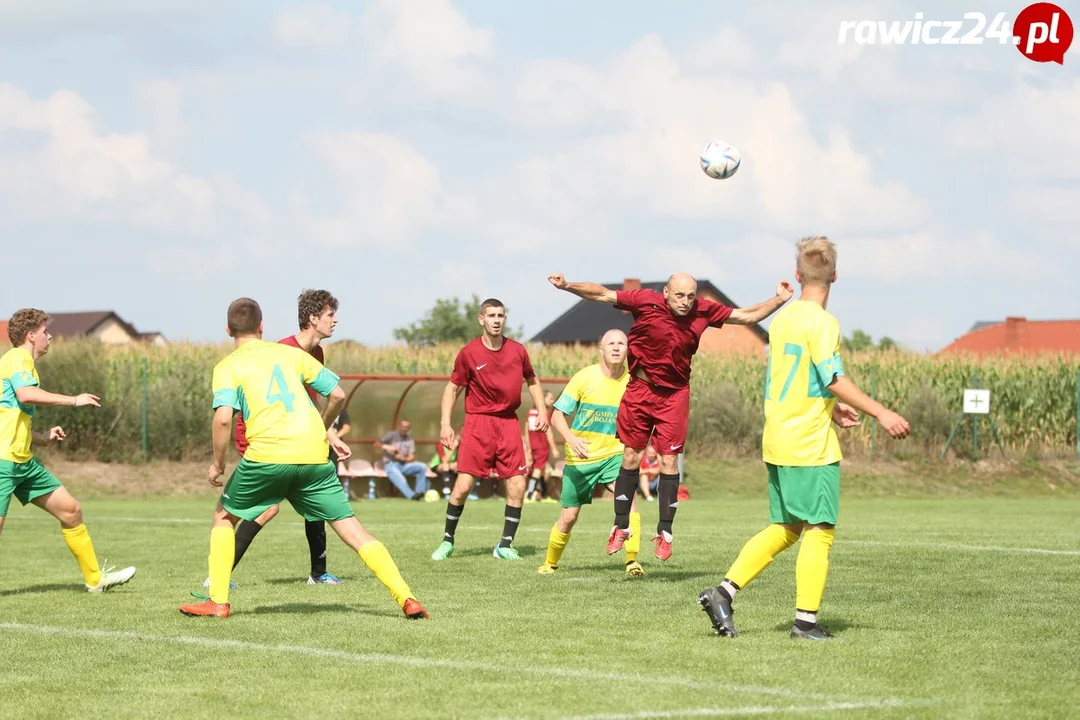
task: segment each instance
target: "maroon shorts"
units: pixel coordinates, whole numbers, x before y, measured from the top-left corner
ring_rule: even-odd
[[[532,468],[542,470],[547,466],[550,456],[550,449],[545,435],[541,435],[541,438],[535,441],[530,438],[530,447],[533,461]]]
[[[493,468],[500,479],[525,475],[527,467],[519,422],[515,417],[504,418],[488,415],[466,414],[458,454],[458,472],[482,478],[489,477]]]
[[[650,436],[659,455],[677,455],[683,452],[688,426],[689,402],[690,394],[689,387],[674,389],[653,386],[635,377],[631,377],[623,396],[618,410],[616,427],[618,439],[627,447],[637,450],[646,449]]]

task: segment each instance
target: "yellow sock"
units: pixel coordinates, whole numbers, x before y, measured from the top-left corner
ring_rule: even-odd
[[[389,590],[399,606],[403,608],[406,600],[414,597],[413,593],[402,577],[394,561],[385,547],[381,542],[375,541],[363,545],[359,550],[359,556],[364,563]]]
[[[631,531],[631,536],[624,544],[627,563],[635,560],[640,550],[641,540],[641,516],[639,512],[631,512],[629,518],[629,527]]]
[[[796,609],[816,613],[820,608],[828,571],[830,550],[834,540],[835,528],[824,529],[812,528],[804,532],[801,546],[796,561]]]
[[[549,535],[549,540],[545,562],[549,566],[557,566],[569,540],[571,532],[561,533],[554,524]]]
[[[765,569],[780,552],[794,544],[798,539],[799,535],[778,524],[771,524],[752,538],[745,544],[736,560],[725,576],[742,589]]]
[[[212,527],[210,538],[210,552],[208,560],[210,585],[209,594],[212,601],[221,604],[228,604],[230,580],[235,554],[235,536],[233,527]]]
[[[62,528],[63,537],[69,549],[76,559],[84,578],[85,583],[89,586],[97,586],[101,580],[101,573],[91,539],[84,523],[72,529]]]

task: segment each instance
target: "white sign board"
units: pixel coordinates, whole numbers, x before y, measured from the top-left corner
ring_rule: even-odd
[[[965,389],[963,396],[963,409],[964,413],[979,414],[988,414],[990,407],[990,391],[987,389]]]

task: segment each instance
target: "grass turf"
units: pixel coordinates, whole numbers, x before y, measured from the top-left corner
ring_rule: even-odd
[[[440,564],[428,558],[440,539],[444,505],[391,500],[354,503],[362,522],[385,543],[433,619],[408,622],[381,585],[331,532],[328,568],[346,581],[344,586],[306,586],[308,561],[302,523],[287,506],[256,540],[235,574],[232,617],[225,621],[180,616],[177,608],[205,578],[211,502],[186,499],[85,500],[86,520],[100,556],[140,568],[132,583],[99,596],[86,593],[54,521],[38,509],[13,506],[3,533],[3,573],[0,582],[0,642],[5,652],[0,715],[50,718],[75,714],[120,717],[262,717],[659,718],[758,715],[794,717],[837,712],[848,717],[1068,717],[1080,704],[1080,626],[1071,610],[1080,556],[1076,524],[1080,499],[930,498],[844,498],[821,619],[838,638],[828,644],[790,641],[796,547],[781,555],[735,602],[739,639],[716,638],[695,601],[699,590],[718,581],[743,544],[767,518],[764,493],[757,499],[705,497],[682,503],[675,524],[674,556],[663,565],[651,555],[656,504],[643,505],[645,579],[625,578],[622,555],[604,555],[611,503],[586,507],[555,576],[536,576],[558,505],[527,504],[516,545],[525,559],[517,564],[490,557],[502,527],[501,501],[473,501],[465,509],[454,557]]]

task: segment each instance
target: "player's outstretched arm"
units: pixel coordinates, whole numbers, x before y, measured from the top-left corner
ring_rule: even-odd
[[[560,272],[548,276],[549,282],[556,288],[572,293],[586,300],[613,304],[617,303],[617,296],[615,291],[598,284],[589,282],[568,282]]]
[[[463,388],[457,385],[452,382],[448,382],[444,390],[441,401],[440,442],[448,449],[452,448],[455,437],[455,433],[452,427],[451,420],[454,406],[460,393]]]
[[[847,376],[836,376],[834,380],[829,386],[829,390],[842,402],[875,418],[892,437],[899,439],[905,438],[910,433],[910,427],[907,421],[898,414],[888,409],[862,391]]]
[[[69,406],[80,407],[89,406],[100,407],[99,397],[93,394],[85,393],[74,396],[54,393],[46,391],[37,386],[30,385],[19,388],[16,392],[19,403],[40,406]]]
[[[784,280],[778,283],[775,295],[768,300],[746,308],[735,308],[727,320],[728,323],[746,325],[760,322],[778,310],[793,296],[793,287],[788,281]]]

